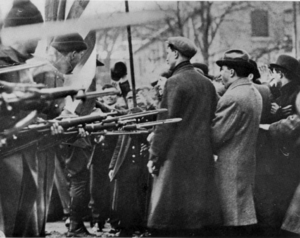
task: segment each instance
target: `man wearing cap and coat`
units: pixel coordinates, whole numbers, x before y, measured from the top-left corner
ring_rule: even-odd
[[[4,232],[6,237],[19,236],[33,237],[42,236],[38,227],[37,212],[36,205],[38,198],[37,194],[39,173],[38,168],[40,162],[35,159],[36,147],[37,145],[33,143],[32,145],[8,156],[1,158],[0,169],[0,193],[1,207],[0,230]],[[0,45],[0,62],[1,66],[11,66],[24,63],[31,58],[37,46],[38,40],[17,42],[12,43],[8,41],[6,46]],[[4,21],[4,27],[12,27],[38,23],[42,23],[43,19],[41,14],[34,4],[29,1],[15,1],[12,7]],[[0,79],[9,82],[22,82],[33,83],[32,78],[25,74],[25,70],[1,75]],[[2,129],[6,129],[12,126],[19,120],[25,116],[28,112],[21,111],[14,115],[15,121],[12,117],[6,118],[1,114],[1,125]],[[32,140],[32,138],[23,138],[20,144],[25,144]]]
[[[253,196],[253,187],[255,171],[255,154],[256,142],[262,108],[262,99],[259,93],[248,79],[248,75],[252,72],[252,66],[249,60],[249,56],[245,51],[239,50],[230,50],[225,52],[223,58],[216,62],[221,68],[221,72],[222,80],[226,89],[225,93],[219,100],[213,121],[212,128],[214,151],[218,157],[216,164],[216,177],[217,185],[220,196],[223,221],[224,226],[228,227],[229,235],[237,235],[238,230],[243,233],[238,227],[256,224],[257,222]]]
[[[216,106],[217,101],[215,89],[210,80],[198,73],[189,61],[196,53],[196,47],[189,39],[182,37],[170,37],[167,42],[167,59],[172,75],[166,82],[160,107],[169,109],[166,113],[159,115],[157,119],[182,118],[182,122],[157,126],[154,132],[153,140],[150,147],[150,155],[148,165],[148,170],[154,176],[148,219],[148,227],[158,232],[157,236],[172,235],[186,235],[207,226],[217,223],[218,215],[215,211],[218,203],[214,201],[217,197],[214,192],[215,187],[214,180],[214,164],[212,151],[210,126]]]

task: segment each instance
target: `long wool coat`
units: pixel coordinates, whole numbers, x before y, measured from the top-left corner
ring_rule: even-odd
[[[154,178],[148,218],[148,227],[159,229],[196,229],[217,221],[215,217],[214,208],[218,207],[216,203],[211,206],[215,197],[213,193],[215,186],[213,178],[213,159],[210,127],[212,119],[216,106],[216,92],[210,80],[196,72],[193,67],[188,61],[180,64],[174,69],[173,74],[167,81],[165,87],[161,104],[161,108],[167,108],[169,112],[158,119],[173,118],[178,117],[183,119],[179,123],[157,126],[150,150],[151,153],[158,156],[162,165],[159,172],[159,175]]]
[[[217,109],[212,128],[214,148],[218,158],[216,165],[216,179],[221,201],[221,206],[224,225],[231,226],[241,226],[257,223],[253,198],[253,189],[255,170],[255,149],[262,107],[262,99],[259,93],[251,84],[248,79],[244,78],[236,81],[230,85],[226,92],[221,98],[218,103]]]

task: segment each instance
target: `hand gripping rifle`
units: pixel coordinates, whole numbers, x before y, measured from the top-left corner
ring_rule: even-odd
[[[9,155],[26,148],[39,141],[45,138],[50,135],[52,123],[56,123],[61,126],[66,130],[72,129],[74,131],[71,133],[65,133],[62,135],[58,135],[54,137],[49,138],[50,143],[47,143],[47,147],[51,147],[64,141],[70,139],[70,137],[77,136],[78,132],[77,127],[93,122],[102,120],[108,116],[115,113],[105,114],[97,114],[73,118],[70,118],[59,121],[51,120],[36,124],[28,125],[20,130],[18,125],[18,131],[13,128],[5,131],[0,134],[0,138],[5,138],[8,142],[8,146],[0,150],[0,156],[5,156]]]
[[[118,129],[117,124],[115,123],[109,123],[97,126],[93,125],[88,125],[85,127],[87,131],[91,131],[92,133],[90,134],[95,135],[115,136],[118,135],[134,135],[147,134],[150,132],[145,128],[153,127],[153,126],[180,122],[183,119],[179,118],[173,118],[171,119],[161,120],[149,122],[133,124],[121,126],[118,131],[104,131],[107,129]],[[93,132],[96,130],[101,130],[98,132]]]
[[[167,109],[159,109],[145,112],[132,114],[113,118],[109,118],[104,120],[100,123],[96,124],[87,124],[84,128],[86,131],[91,132],[91,135],[104,135],[108,136],[125,135],[135,135],[146,134],[150,132],[146,128],[152,127],[158,125],[173,123],[177,123],[181,121],[181,118],[176,118],[140,123],[135,122],[133,119],[135,119],[147,116],[159,114],[167,111]],[[108,130],[114,130],[112,131],[106,131]],[[116,120],[112,122],[112,120]]]

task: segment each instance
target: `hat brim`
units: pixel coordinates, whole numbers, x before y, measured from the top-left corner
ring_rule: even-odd
[[[50,45],[60,52],[68,52],[77,51],[79,52],[87,49],[87,45],[83,42],[71,42],[73,43],[67,42],[62,42],[56,43],[58,42],[54,42]]]
[[[276,64],[271,64],[270,63],[269,68],[280,68],[288,71],[291,72],[291,71],[284,67],[280,65]]]
[[[217,63],[216,64],[221,67],[222,66],[237,66],[247,68],[253,70],[253,65],[249,62],[250,63],[242,61],[230,60],[219,60],[215,62]]]
[[[299,82],[300,82],[300,75],[280,65],[276,64],[271,64],[270,63],[269,68],[278,68],[283,69],[289,72],[293,78],[293,81],[295,81],[295,80]]]

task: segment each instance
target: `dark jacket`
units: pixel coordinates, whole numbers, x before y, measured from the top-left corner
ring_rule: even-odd
[[[282,225],[282,229],[300,234],[300,221],[299,217],[300,205],[299,201],[300,177],[299,168],[300,170],[300,162],[299,158],[300,150],[300,142],[299,138],[300,132],[300,119],[298,115],[295,114],[270,125],[269,133],[274,142],[273,150],[275,151],[275,159],[273,156],[274,163],[276,163],[276,171],[277,175],[280,174],[274,186],[278,187],[277,192],[278,200],[277,200],[279,212],[278,215],[278,225]]]
[[[280,94],[279,95],[277,98],[274,98],[274,101],[281,107],[276,113],[276,114],[271,117],[271,123],[274,122],[276,122],[282,119],[286,118],[286,117],[282,112],[281,108],[288,106],[288,105],[292,105],[292,112],[294,113],[296,112],[295,107],[295,103],[296,97],[300,89],[299,83],[296,81],[292,81],[283,86],[279,89]]]
[[[214,87],[210,80],[198,73],[189,62],[183,62],[174,69],[173,74],[167,81],[165,87],[160,108],[167,108],[169,112],[159,115],[158,119],[177,118],[182,118],[182,121],[178,123],[157,126],[154,133],[153,142],[150,148],[150,153],[158,156],[158,162],[162,164],[159,171],[159,175],[154,178],[148,218],[148,226],[152,228],[163,229],[197,229],[210,224],[217,222],[214,210],[217,206],[213,199],[215,186],[213,179],[214,176],[213,165],[214,164],[212,151],[210,126],[216,106],[216,92]]]

